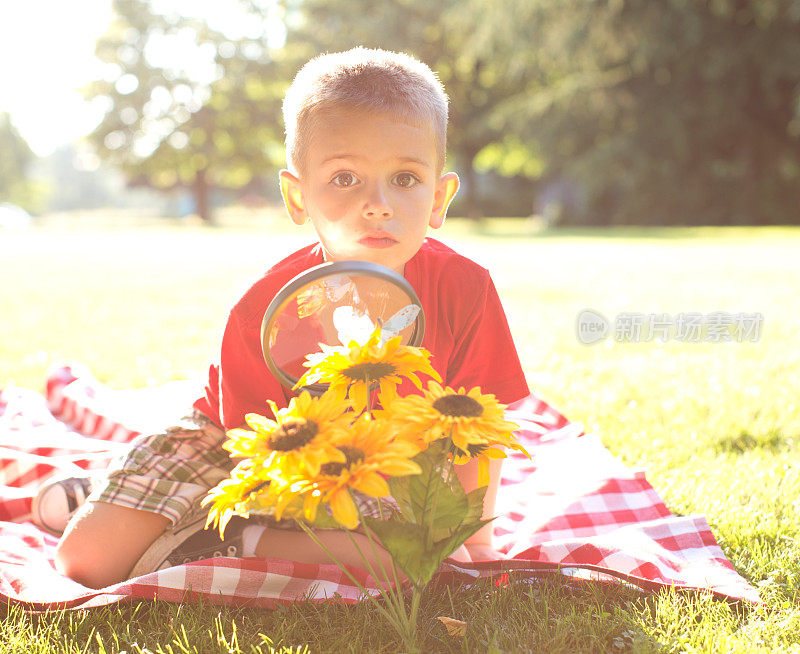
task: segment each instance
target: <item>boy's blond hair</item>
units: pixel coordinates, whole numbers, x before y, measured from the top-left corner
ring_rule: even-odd
[[[411,124],[431,128],[436,144],[438,174],[443,171],[445,161],[448,100],[442,84],[428,66],[407,54],[358,47],[347,51],[321,55],[309,61],[301,68],[287,92],[283,104],[283,113],[286,131],[287,167],[297,174],[302,174],[309,143],[309,136],[315,120],[330,110],[383,111]]]

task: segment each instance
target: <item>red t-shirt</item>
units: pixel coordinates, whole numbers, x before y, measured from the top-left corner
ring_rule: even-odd
[[[501,303],[487,270],[438,241],[428,238],[415,256],[405,265],[404,276],[417,293],[425,313],[425,331],[422,346],[432,353],[431,364],[441,375],[445,385],[455,388],[479,386],[482,392],[494,394],[501,403],[509,404],[526,396],[529,392]],[[194,403],[195,408],[226,429],[243,426],[245,413],[270,414],[265,400],[272,399],[280,406],[286,406],[293,394],[276,380],[267,367],[262,353],[261,328],[264,313],[270,301],[287,282],[300,273],[323,262],[321,247],[316,244],[301,249],[277,264],[252,286],[231,310],[222,340],[219,363],[210,366],[208,383],[203,396]],[[408,382],[400,389],[401,394],[415,391],[415,387]]]

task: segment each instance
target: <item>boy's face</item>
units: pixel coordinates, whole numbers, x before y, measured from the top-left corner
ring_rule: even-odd
[[[384,113],[351,112],[342,110],[321,116],[312,127],[302,172],[299,177],[281,170],[281,188],[287,208],[294,222],[301,224],[310,218],[324,249],[326,261],[334,261],[358,259],[382,264],[402,274],[405,264],[422,246],[428,227],[439,228],[444,221],[446,210],[458,187],[458,177],[452,172],[439,178],[435,140],[431,129],[413,126]]]

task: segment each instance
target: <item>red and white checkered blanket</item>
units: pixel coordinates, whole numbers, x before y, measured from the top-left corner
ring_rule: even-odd
[[[173,408],[186,406],[187,388],[178,384],[154,390],[112,391],[99,384],[86,370],[75,364],[55,367],[47,377],[46,398],[33,391],[11,388],[0,391],[0,597],[31,609],[98,606],[136,597],[269,607],[303,597],[322,601],[338,594],[340,600],[356,602],[361,592],[335,565],[307,565],[284,560],[223,557],[167,569],[95,591],[59,575],[52,564],[57,539],[31,524],[31,500],[38,486],[51,475],[102,467],[140,431],[163,422]],[[465,581],[484,576],[532,577],[555,573],[603,581],[622,580],[648,591],[668,586],[711,591],[718,596],[758,603],[760,597],[727,560],[702,516],[674,517],[640,471],[628,470],[603,447],[602,443],[533,394],[509,409],[509,418],[521,425],[520,438],[533,457],[512,456],[505,464],[494,527],[505,560],[467,564],[445,562],[439,577],[446,581]],[[378,586],[365,572],[352,571],[368,589]]]

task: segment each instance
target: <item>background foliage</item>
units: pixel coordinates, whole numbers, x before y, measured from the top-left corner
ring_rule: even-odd
[[[35,155],[26,142],[16,129],[8,113],[0,113],[0,202],[10,202],[20,205],[29,210],[36,209],[41,197],[36,184],[27,177],[31,165],[35,159]]]
[[[97,44],[96,56],[106,64],[105,75],[86,88],[86,97],[104,101],[108,111],[90,139],[97,152],[107,162],[124,170],[131,184],[192,191],[196,214],[211,218],[210,196],[230,188],[235,195],[276,196],[275,172],[284,163],[280,101],[298,66],[318,53],[363,45],[411,52],[437,70],[452,100],[448,166],[460,174],[463,184],[452,212],[468,216],[540,214],[551,224],[763,224],[800,222],[800,0],[506,0],[401,0],[377,4],[366,0],[229,0],[230,10],[245,14],[247,29],[235,33],[198,18],[168,12],[169,3],[146,0],[113,0],[115,18]]]

